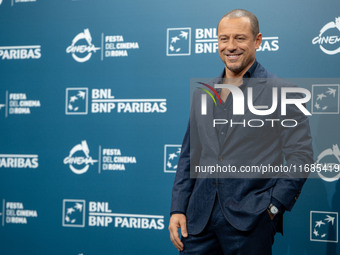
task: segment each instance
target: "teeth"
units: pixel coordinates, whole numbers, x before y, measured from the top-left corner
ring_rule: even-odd
[[[228,58],[234,59],[240,56],[241,55],[228,55]]]

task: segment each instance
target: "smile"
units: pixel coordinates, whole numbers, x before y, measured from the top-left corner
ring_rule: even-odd
[[[226,54],[228,60],[235,60],[239,59],[242,54],[242,53],[238,54]]]

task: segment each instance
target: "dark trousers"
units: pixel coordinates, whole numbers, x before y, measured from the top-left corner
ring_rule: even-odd
[[[267,211],[263,212],[262,217],[253,229],[249,231],[240,231],[234,228],[225,218],[221,209],[218,199],[216,199],[208,224],[200,234],[196,235],[191,235],[189,234],[187,238],[181,238],[184,245],[184,250],[179,254],[184,255],[217,255],[221,254],[228,255],[272,255],[272,246],[274,242],[274,236],[276,232],[277,218],[276,216],[272,221]]]

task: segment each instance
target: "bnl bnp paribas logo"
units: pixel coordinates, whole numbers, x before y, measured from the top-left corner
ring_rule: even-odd
[[[62,225],[65,227],[85,227],[85,200],[65,199],[63,201],[63,214]]]
[[[39,156],[35,154],[0,154],[0,170],[1,168],[14,169],[37,169],[39,166]]]
[[[41,50],[41,45],[22,45],[18,46],[0,46],[0,59],[5,61],[6,60],[23,60],[40,59],[42,55]]]
[[[313,93],[312,102],[312,113],[315,114],[339,114],[339,103],[340,99],[339,90],[339,84],[313,84],[312,87],[312,95]]]
[[[336,212],[314,211],[310,211],[310,241],[327,242],[339,243],[338,242],[338,213]]]
[[[66,91],[66,102],[65,111],[66,115],[84,115],[88,114],[88,88],[67,88]]]
[[[102,89],[93,89],[89,90],[88,88],[66,88],[65,113],[67,115],[87,115],[89,112],[93,114],[101,113],[110,113],[127,114],[131,113],[135,114],[142,113],[163,113],[167,112],[167,100],[163,98],[142,98],[126,99],[118,98],[112,94],[112,90],[108,88]]]
[[[38,0],[10,0],[12,8],[14,5],[14,4],[21,3],[38,2],[36,1]],[[0,6],[2,4],[3,0],[0,0]]]
[[[153,215],[122,213],[114,213],[110,207],[109,202],[105,202],[89,201],[87,204],[85,200],[77,199],[63,199],[63,210],[62,227],[75,227],[84,228],[86,225],[90,227],[102,227],[106,228],[110,227],[117,228],[135,229],[148,230],[164,230],[164,215]]]
[[[135,41],[131,42],[125,40],[123,35],[108,35],[101,32],[101,38],[100,40],[94,40],[88,27],[81,32],[76,35],[73,39],[71,44],[66,49],[66,53],[71,55],[73,59],[77,62],[82,63],[86,62],[90,60],[94,54],[99,54],[102,62],[105,58],[119,57],[128,57],[131,51],[139,49],[139,43]],[[102,47],[98,47],[99,41],[101,46]]]
[[[317,37],[313,38],[312,43],[315,45],[319,45],[320,48],[323,53],[330,55],[334,55],[338,53],[340,53],[340,17],[336,17],[334,21],[331,21],[322,27]]]
[[[199,28],[193,29],[190,27],[184,27],[180,28],[167,28],[167,33],[166,56],[188,56],[192,54],[192,41],[194,41],[194,54],[209,54],[218,52],[218,45],[217,28]],[[261,45],[257,51],[279,51],[279,36],[274,36],[272,37],[264,37]],[[192,31],[194,31],[194,36],[192,36]]]
[[[164,146],[164,172],[167,173],[176,173],[178,167],[178,163],[181,151],[181,145],[167,144],[165,145]]]

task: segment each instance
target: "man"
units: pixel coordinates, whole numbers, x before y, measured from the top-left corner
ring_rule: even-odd
[[[294,104],[287,105],[286,116],[279,116],[279,109],[269,116],[256,116],[256,119],[264,120],[270,118],[282,121],[283,117],[295,120],[298,124],[294,127],[284,127],[272,124],[259,128],[244,127],[240,124],[231,126],[225,125],[212,125],[214,119],[236,119],[240,123],[240,117],[233,115],[233,97],[227,88],[216,90],[222,104],[213,105],[212,100],[207,102],[207,114],[201,114],[202,90],[196,90],[193,99],[189,125],[183,141],[182,149],[172,193],[171,216],[169,225],[170,237],[175,247],[183,254],[242,254],[246,255],[257,254],[271,254],[275,233],[282,230],[282,216],[285,210],[291,210],[305,181],[307,174],[277,173],[274,178],[254,178],[230,178],[226,176],[213,178],[191,178],[190,173],[195,166],[212,164],[227,165],[236,165],[238,170],[241,165],[256,165],[269,164],[275,166],[282,166],[285,159],[287,165],[304,165],[313,163],[312,144],[308,119]],[[256,61],[256,50],[261,44],[262,38],[256,16],[248,11],[237,9],[226,14],[218,23],[218,44],[220,57],[226,66],[221,77],[241,90],[247,99],[248,87],[253,83],[252,97],[255,105],[270,105],[272,101],[272,87],[282,88],[289,85],[268,72]],[[254,115],[245,109],[244,119],[248,119]],[[289,96],[298,100],[303,95],[296,93]],[[179,227],[181,231],[182,239],[179,238]],[[252,79],[247,82],[247,77]]]

